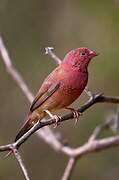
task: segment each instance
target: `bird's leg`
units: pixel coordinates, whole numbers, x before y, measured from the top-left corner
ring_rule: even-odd
[[[56,120],[56,122],[54,128],[56,128],[59,124],[59,120],[60,122],[61,117],[57,115],[53,115],[49,110],[44,110],[51,118]]]
[[[82,114],[82,113],[78,111],[73,108],[67,107],[64,108],[68,110],[69,110],[73,113],[75,120],[75,124],[78,122],[79,118]]]

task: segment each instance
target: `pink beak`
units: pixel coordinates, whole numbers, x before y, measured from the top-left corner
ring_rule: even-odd
[[[90,58],[92,58],[99,55],[99,53],[95,53],[97,52],[91,50],[89,53]]]

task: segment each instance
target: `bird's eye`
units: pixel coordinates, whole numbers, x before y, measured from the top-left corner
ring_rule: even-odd
[[[85,54],[85,52],[83,52],[82,51],[81,56],[84,56]]]

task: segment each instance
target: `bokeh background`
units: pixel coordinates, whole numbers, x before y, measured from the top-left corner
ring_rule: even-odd
[[[61,58],[71,49],[78,47],[85,46],[97,51],[101,54],[93,60],[89,68],[90,76],[88,86],[94,92],[103,92],[107,95],[119,95],[119,11],[119,0],[58,0],[21,0],[0,0],[0,32],[3,37],[14,64],[24,78],[31,90],[35,93],[39,87],[39,85],[49,72],[56,67],[55,63],[48,57],[44,53],[44,47],[49,46],[53,46],[57,55]],[[26,98],[9,75],[8,76],[0,57],[0,145],[12,142],[18,130],[21,125],[29,107],[29,103]],[[20,149],[23,158],[29,173],[32,179],[36,180],[40,179],[45,180],[59,180],[63,174],[67,161],[66,157],[53,151],[50,147],[37,137],[34,134]],[[72,180],[96,180],[117,180],[119,177],[119,147],[111,149],[95,154],[88,155],[79,161],[73,173]],[[84,113],[80,123],[75,126],[73,121],[65,122],[54,131],[62,133],[64,137],[68,139],[68,143],[73,147],[77,147],[85,142],[94,128],[104,120],[106,115],[111,112],[116,110],[116,106],[109,104],[99,104],[94,106]],[[5,153],[0,153],[0,180],[11,180],[15,179],[19,180],[24,179],[16,161],[12,156],[4,158]],[[74,106],[78,107],[88,99],[84,92],[81,98],[75,102]],[[103,134],[106,136],[113,133],[111,132]]]

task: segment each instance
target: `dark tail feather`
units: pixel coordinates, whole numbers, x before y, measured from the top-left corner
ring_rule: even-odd
[[[31,123],[30,124],[28,120],[22,127],[18,133],[15,139],[15,142],[19,139],[27,132],[31,129],[33,125]]]
[[[26,120],[26,121],[23,126],[22,126],[15,139],[15,142],[19,139],[27,132],[33,127],[34,123],[36,123],[38,120],[43,118],[45,114],[43,111],[39,116],[37,113],[30,112],[27,117]]]
[[[28,120],[22,127],[15,138],[15,141],[13,142],[15,142],[19,139],[27,132],[31,129],[33,125],[31,123],[30,124]],[[4,156],[7,157],[12,154],[13,151],[11,150]]]

